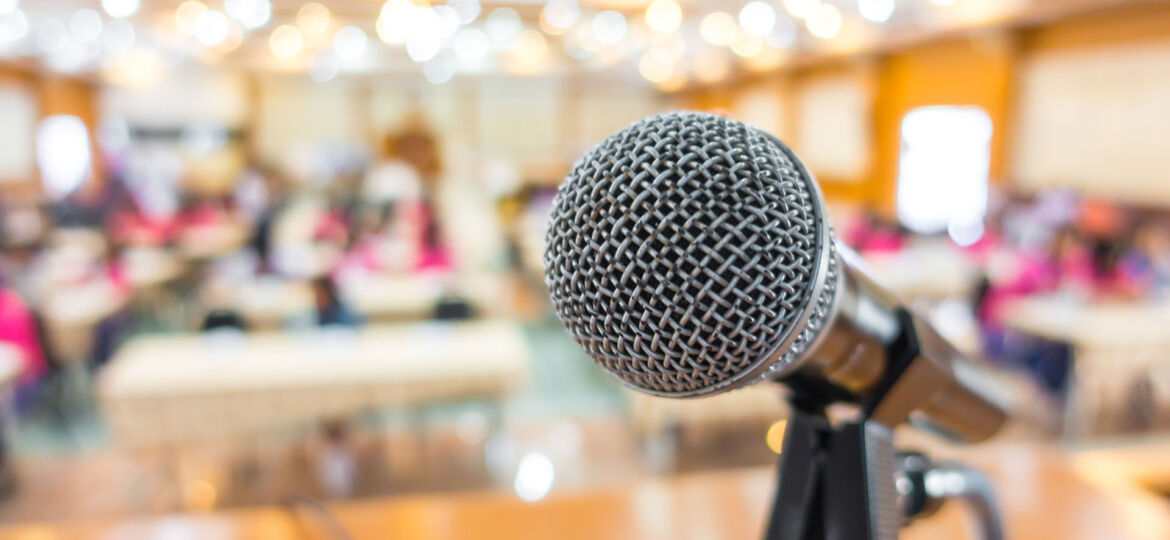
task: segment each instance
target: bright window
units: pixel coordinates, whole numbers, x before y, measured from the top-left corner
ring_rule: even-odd
[[[53,115],[42,120],[38,127],[36,137],[36,155],[45,189],[51,198],[61,198],[71,193],[81,186],[91,175],[91,153],[88,129],[80,118],[70,115]]]
[[[914,109],[903,117],[897,199],[897,210],[900,221],[911,230],[921,233],[935,233],[946,230],[959,245],[967,245],[977,241],[983,234],[983,220],[986,212],[992,123],[984,109],[972,106],[933,106]]]

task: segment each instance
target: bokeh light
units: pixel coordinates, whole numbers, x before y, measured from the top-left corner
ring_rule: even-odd
[[[710,44],[718,46],[725,46],[729,44],[735,33],[736,27],[736,22],[733,16],[725,12],[712,12],[705,16],[702,20],[699,27],[701,37]]]
[[[815,7],[820,3],[820,0],[784,0],[784,4],[785,8],[791,16],[798,18],[803,18],[810,14]]]
[[[741,10],[738,17],[739,25],[749,34],[762,37],[768,35],[773,29],[775,25],[776,14],[773,8],[768,4],[762,1],[757,0],[746,4]]]
[[[627,34],[627,26],[626,21],[623,15],[615,11],[604,11],[597,14],[592,21],[592,32],[594,37],[600,42],[606,44],[615,44],[624,40]]]
[[[579,19],[580,11],[575,1],[571,0],[550,0],[541,11],[540,18],[541,29],[547,33],[554,35],[560,35],[568,32]]]
[[[199,20],[207,10],[206,5],[197,0],[187,0],[177,7],[175,13],[175,22],[178,29],[185,34],[193,34],[197,27]]]
[[[298,11],[296,17],[296,22],[297,26],[305,36],[314,36],[322,34],[328,29],[331,17],[331,13],[327,7],[317,2],[311,2],[302,6]]]
[[[857,4],[860,15],[865,19],[871,22],[879,23],[883,23],[889,20],[895,9],[895,0],[858,0]]]
[[[842,24],[842,19],[840,11],[832,5],[828,4],[818,4],[807,17],[806,22],[810,33],[819,38],[828,39],[836,36],[840,29]]]
[[[300,53],[303,45],[303,37],[300,31],[297,27],[290,25],[282,25],[273,30],[270,36],[269,43],[271,51],[277,58],[284,59],[288,59],[293,57]]]
[[[653,0],[647,7],[645,11],[645,20],[648,26],[652,29],[659,32],[669,32],[678,28],[682,21],[682,11],[681,7],[676,0]]]
[[[365,53],[368,42],[368,38],[364,31],[354,26],[346,26],[338,30],[333,39],[332,43],[334,51],[339,58],[343,60],[353,60],[359,57]]]
[[[110,17],[117,18],[122,18],[134,15],[140,9],[140,0],[102,0],[101,5],[103,9]]]

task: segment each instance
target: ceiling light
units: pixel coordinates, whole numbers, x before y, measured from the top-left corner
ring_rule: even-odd
[[[597,14],[592,21],[592,27],[593,35],[599,42],[607,44],[615,44],[620,42],[625,39],[627,32],[627,27],[625,19],[621,14],[615,11],[604,11]]]
[[[699,28],[701,37],[710,44],[718,46],[725,46],[730,44],[731,40],[735,33],[736,27],[736,21],[730,14],[723,12],[712,12],[704,17],[701,22]]]
[[[224,0],[224,8],[226,13],[231,17],[237,20],[240,24],[249,29],[256,29],[265,25],[271,17],[272,5],[268,0]]]
[[[337,31],[333,39],[333,48],[338,57],[343,60],[353,60],[361,56],[365,51],[368,42],[368,38],[364,31],[354,26],[345,26]]]
[[[41,24],[37,30],[36,37],[37,46],[45,53],[52,53],[61,50],[69,44],[69,39],[66,26],[63,22],[58,19],[49,19]]]
[[[836,36],[840,29],[842,24],[842,20],[840,12],[834,6],[827,4],[818,4],[808,16],[806,21],[808,29],[814,36],[827,39]]]
[[[177,7],[175,13],[175,21],[179,30],[185,34],[193,34],[200,18],[207,9],[205,5],[197,0],[187,0]]]
[[[128,17],[136,13],[140,7],[140,0],[102,0],[101,5],[103,9],[110,17],[117,18],[121,18]]]
[[[225,53],[233,51],[242,44],[244,36],[240,23],[229,19],[227,31],[225,37],[219,43],[214,46],[215,50],[221,53]]]
[[[445,4],[450,7],[455,11],[459,18],[459,24],[464,25],[470,24],[477,18],[481,11],[481,7],[478,0],[450,0]]]
[[[494,44],[501,47],[506,46],[519,34],[523,26],[521,19],[514,9],[503,7],[494,10],[490,13],[485,22],[485,29],[487,34]]]
[[[580,12],[576,3],[572,0],[550,0],[543,8],[540,15],[540,24],[542,29],[547,33],[554,35],[558,35],[566,33],[577,22]]]
[[[452,8],[446,5],[440,5],[433,8],[434,13],[438,18],[440,22],[440,33],[442,38],[446,39],[452,37],[458,30],[460,26],[459,17],[456,11]]]
[[[455,37],[453,45],[455,54],[459,61],[468,64],[477,64],[486,58],[490,50],[491,45],[490,40],[484,32],[476,28],[465,28],[458,33]]]
[[[103,44],[109,51],[117,53],[127,51],[133,46],[135,38],[135,33],[132,24],[123,19],[117,19],[109,23],[105,28],[103,32],[102,39]]]
[[[326,6],[316,2],[311,2],[302,6],[298,11],[296,17],[296,23],[304,35],[309,36],[319,35],[323,33],[328,29],[331,16],[330,12]]]
[[[706,48],[694,57],[693,63],[691,71],[695,78],[701,82],[706,83],[712,83],[720,81],[730,73],[731,67],[731,63],[724,49],[716,48]]]
[[[437,55],[442,45],[441,30],[442,23],[437,14],[431,8],[418,8],[414,12],[406,37],[406,47],[408,55],[414,61],[420,63],[428,61]]]
[[[431,84],[441,84],[450,80],[456,73],[458,66],[457,60],[449,52],[438,55],[423,64],[422,69],[425,77]]]
[[[799,18],[803,18],[810,14],[815,7],[820,3],[820,0],[784,0],[784,4],[787,11],[794,17]]]
[[[533,74],[538,72],[543,68],[549,52],[547,42],[543,34],[535,30],[528,29],[519,33],[513,41],[508,54],[508,67],[516,74]]]
[[[777,18],[775,28],[765,37],[765,41],[771,46],[782,49],[792,46],[796,39],[797,33],[797,26],[795,22],[791,17],[785,16],[781,16]]]
[[[388,0],[381,9],[380,14],[376,22],[376,29],[379,39],[388,44],[395,45],[404,43],[409,32],[416,13],[422,9],[417,8],[408,0]]]
[[[876,23],[883,23],[889,20],[895,8],[895,0],[858,0],[857,4],[860,15],[868,21]]]
[[[674,71],[673,60],[668,52],[656,48],[652,48],[645,53],[641,58],[639,64],[639,73],[648,81],[656,83],[664,82],[670,79]]]
[[[69,23],[69,32],[73,40],[79,43],[88,43],[93,42],[99,39],[101,35],[103,26],[101,16],[97,11],[90,9],[80,9],[71,16]]]
[[[307,71],[311,79],[318,83],[324,83],[329,81],[336,77],[340,71],[339,62],[335,55],[330,50],[319,50],[310,57],[307,66]]]
[[[12,10],[0,15],[0,43],[16,41],[22,39],[28,35],[30,28],[28,20],[21,10]]]
[[[763,47],[764,43],[763,39],[758,36],[753,35],[741,30],[736,32],[730,46],[733,52],[742,57],[750,57],[760,53]]]
[[[209,46],[217,45],[226,39],[229,29],[229,19],[221,12],[214,10],[207,10],[200,17],[197,22],[194,34],[197,40],[204,45]]]
[[[776,15],[774,9],[768,4],[762,1],[757,0],[747,4],[741,9],[738,19],[740,26],[748,33],[755,36],[765,36],[771,32],[775,25]]]
[[[303,45],[303,37],[300,31],[297,27],[289,25],[282,25],[273,30],[269,39],[269,45],[272,52],[277,58],[284,59],[289,59],[299,54]]]
[[[667,32],[675,30],[680,26],[682,19],[682,10],[678,3],[674,0],[653,0],[647,7],[645,13],[645,19],[648,26],[654,30],[660,32]]]

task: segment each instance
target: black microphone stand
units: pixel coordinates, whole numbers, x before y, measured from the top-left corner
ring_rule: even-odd
[[[893,428],[869,418],[919,350],[916,336],[909,332],[890,346],[889,356],[893,361],[882,381],[862,404],[860,418],[834,426],[824,411],[828,403],[810,397],[824,392],[795,394],[790,398],[793,408],[786,430],[780,459],[778,485],[765,540],[896,540],[900,527],[910,519],[932,513],[945,498],[958,497],[970,501],[980,520],[983,540],[1001,540],[1002,532],[989,483],[974,469],[951,465],[945,472],[961,475],[961,489],[946,493],[930,489],[926,477],[936,470],[933,463],[920,454],[896,454],[893,445]]]

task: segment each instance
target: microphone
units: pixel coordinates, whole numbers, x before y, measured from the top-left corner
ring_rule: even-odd
[[[683,398],[711,395],[761,381],[784,383],[796,407],[817,411],[835,402],[857,403],[870,418],[891,427],[909,421],[965,442],[987,439],[1005,423],[1005,413],[972,366],[927,323],[866,276],[848,247],[835,242],[823,198],[813,177],[786,145],[757,127],[716,115],[696,112],[671,112],[645,118],[608,137],[576,163],[554,199],[544,257],[546,280],[554,309],[563,326],[596,362],[630,388],[657,396]]]

